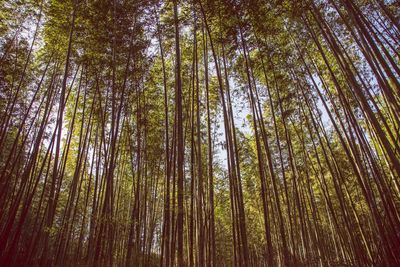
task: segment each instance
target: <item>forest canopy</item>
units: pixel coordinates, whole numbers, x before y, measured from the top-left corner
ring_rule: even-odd
[[[394,0],[21,0],[0,0],[0,266],[308,266],[400,266],[400,3]]]

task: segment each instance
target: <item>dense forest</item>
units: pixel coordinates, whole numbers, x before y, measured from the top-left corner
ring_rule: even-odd
[[[0,0],[0,266],[358,266],[400,266],[400,3],[393,0],[65,0]]]

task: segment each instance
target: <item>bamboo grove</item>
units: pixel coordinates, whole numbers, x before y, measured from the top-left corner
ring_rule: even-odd
[[[345,266],[400,266],[400,4],[395,0],[214,0],[147,1],[135,0],[2,0],[0,4],[0,266]]]

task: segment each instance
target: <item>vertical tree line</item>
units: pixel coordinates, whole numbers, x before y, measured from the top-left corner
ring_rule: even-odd
[[[400,266],[400,196],[400,9],[397,1],[325,0],[279,1],[221,0],[213,1],[47,0],[5,1],[0,4],[0,266],[367,266]]]

